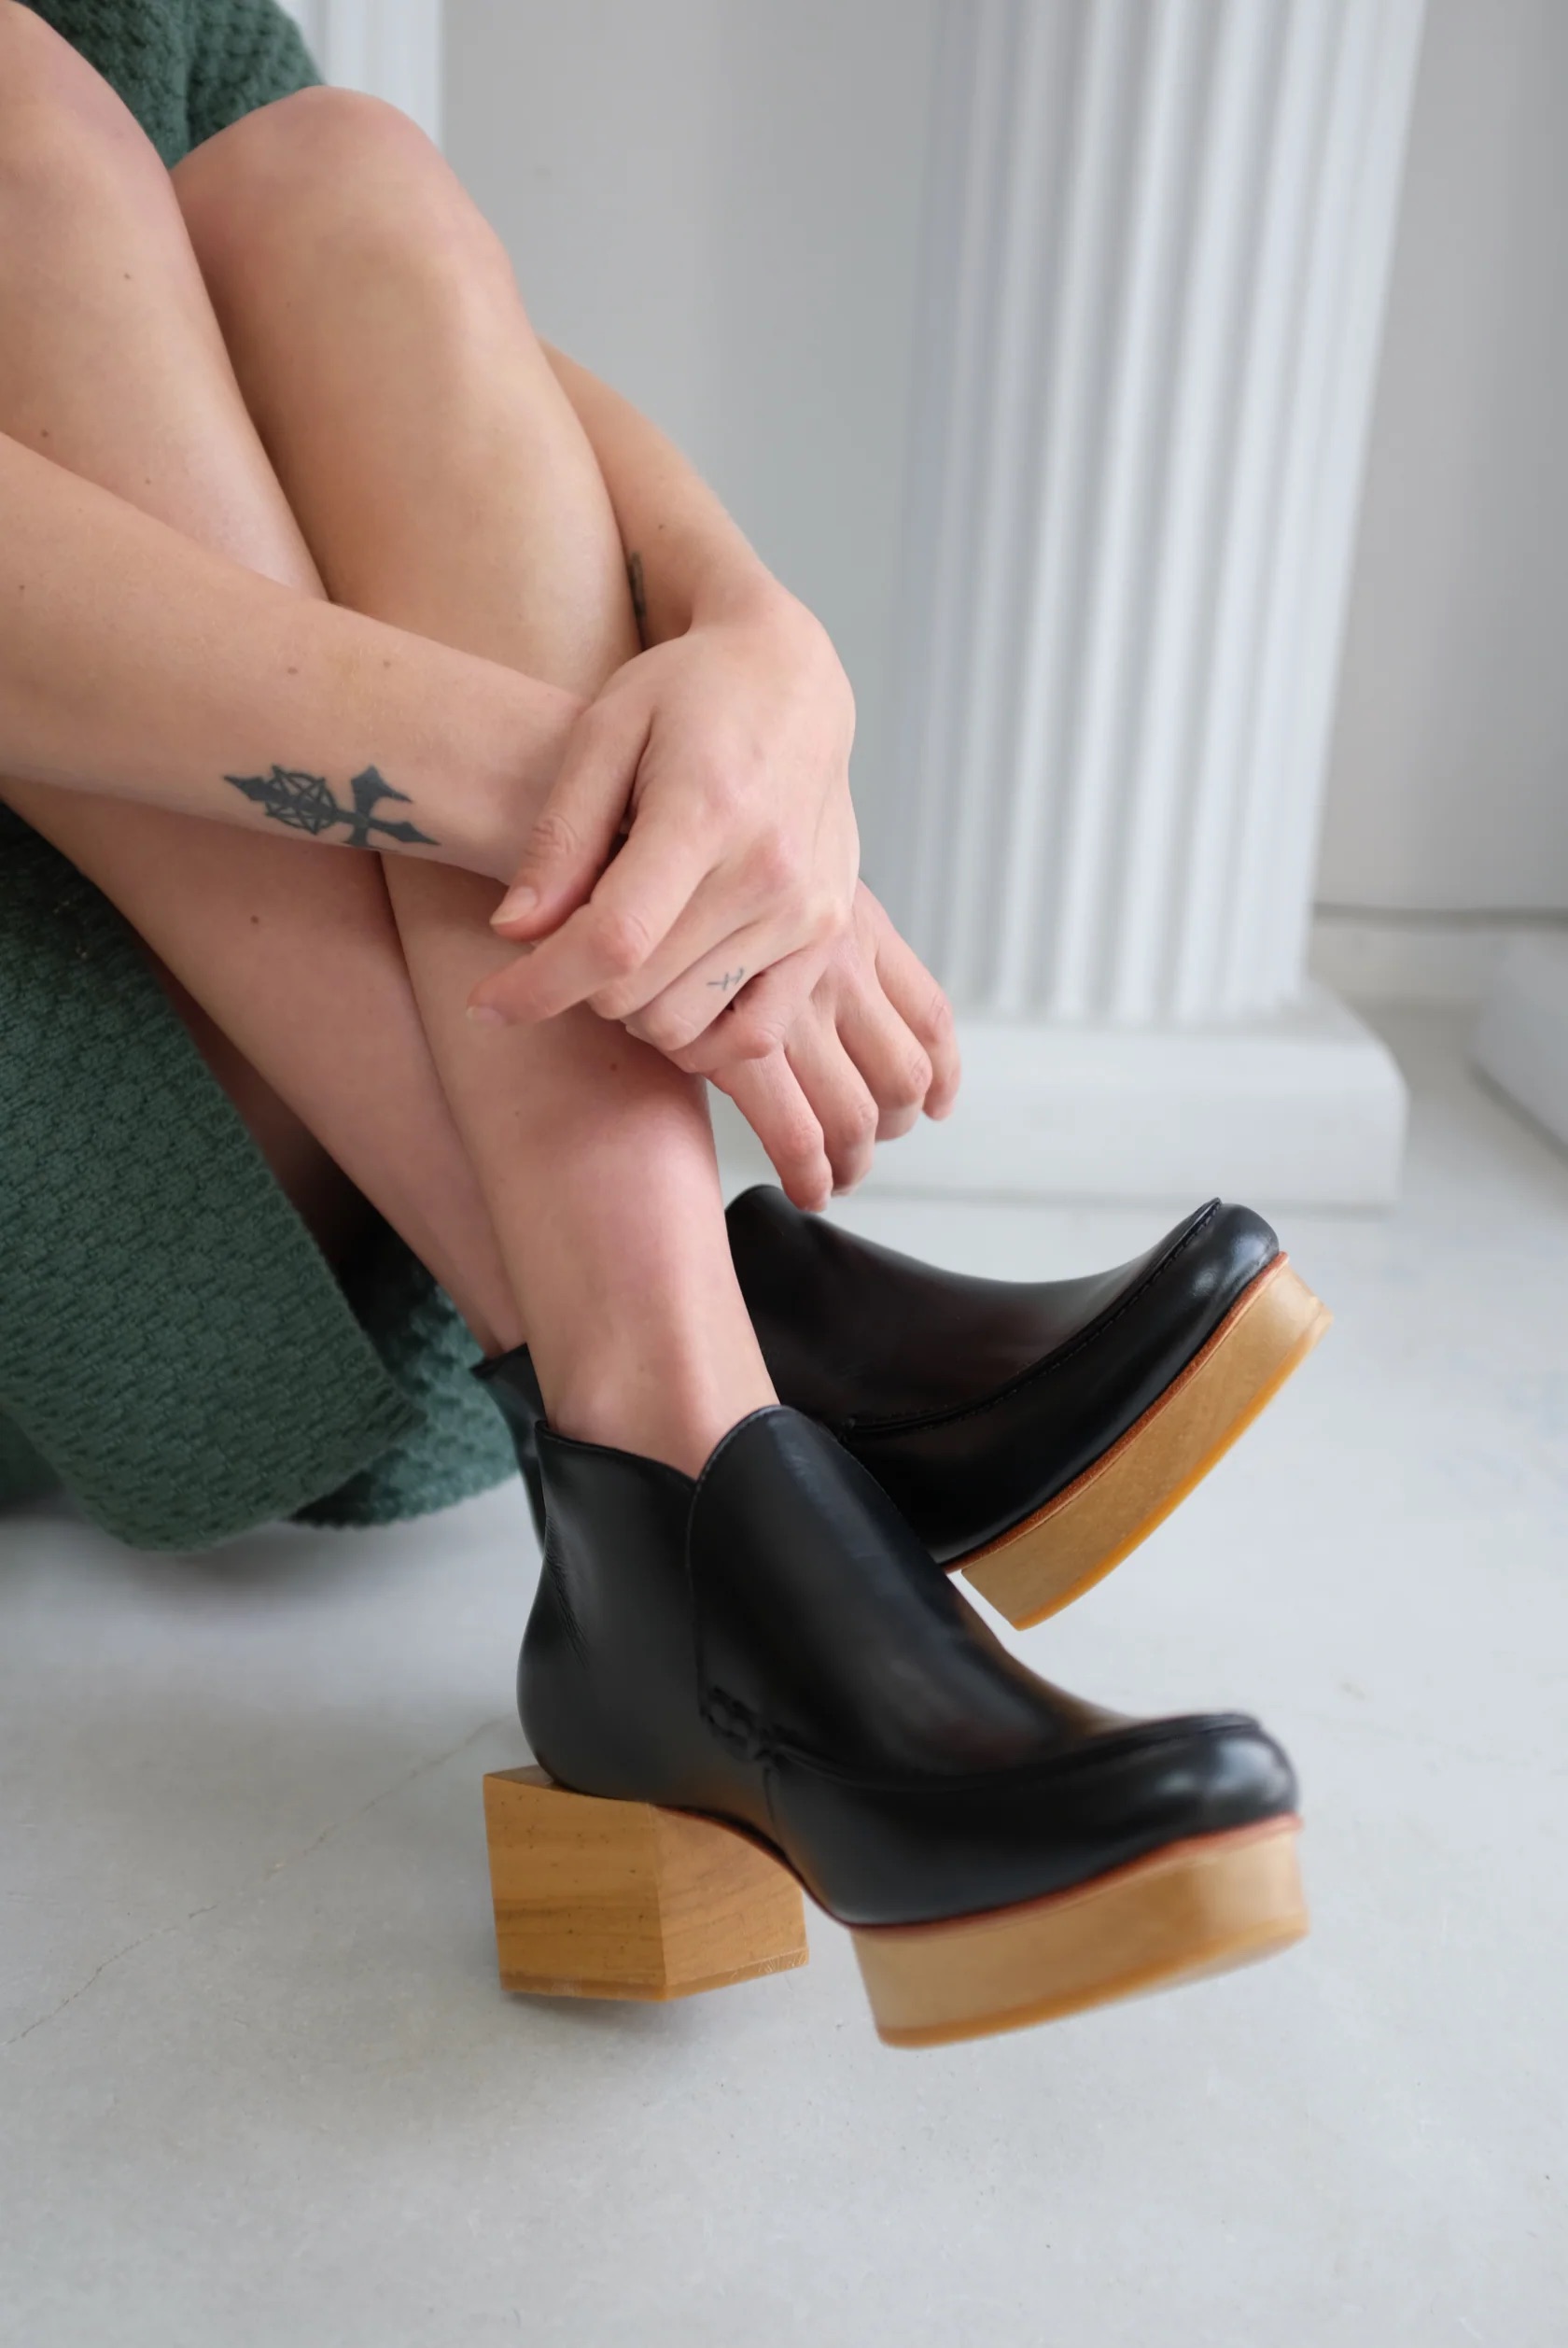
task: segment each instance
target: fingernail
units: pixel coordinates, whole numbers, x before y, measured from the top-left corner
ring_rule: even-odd
[[[467,1017],[469,1021],[477,1025],[490,1027],[508,1024],[505,1014],[492,1005],[482,1004],[468,1006]]]
[[[524,918],[532,913],[539,900],[539,892],[532,884],[522,883],[510,889],[491,917],[492,924],[497,924]]]

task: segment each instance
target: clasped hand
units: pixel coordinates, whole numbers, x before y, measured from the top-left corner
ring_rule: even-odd
[[[922,1109],[945,1115],[959,1079],[949,1013],[940,991],[857,878],[858,840],[847,780],[855,717],[850,688],[824,629],[794,598],[773,588],[647,651],[618,669],[574,725],[553,786],[495,921],[499,934],[529,949],[477,990],[472,1002],[516,1022],[541,1021],[582,1002],[728,1092],[758,1132],[791,1198],[813,1206],[865,1173],[875,1139],[906,1130]]]

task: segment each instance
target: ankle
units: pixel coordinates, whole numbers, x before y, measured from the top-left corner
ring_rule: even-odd
[[[777,1399],[749,1329],[744,1340],[725,1348],[707,1343],[699,1351],[679,1346],[647,1356],[624,1353],[539,1371],[552,1427],[576,1440],[602,1444],[660,1461],[695,1477],[721,1438],[743,1418]]]

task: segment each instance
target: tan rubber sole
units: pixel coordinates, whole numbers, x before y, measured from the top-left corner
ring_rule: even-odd
[[[904,2048],[940,2045],[1047,2022],[1101,2004],[1218,1973],[1275,1954],[1301,1938],[1309,1929],[1297,1860],[1298,1820],[1286,1818],[1173,1846],[1070,1891],[1020,1906],[946,1923],[855,1931],[854,1944],[880,2038]]]
[[[645,1804],[576,1795],[534,1767],[487,1775],[484,1794],[500,1980],[507,1990],[557,1996],[665,2001],[791,1969],[808,1961],[802,1894],[794,1876],[771,1853],[721,1822]],[[919,2046],[1015,2029],[1266,1956],[1299,1938],[1308,1927],[1295,1860],[1296,1820],[1286,1819],[1175,1846],[1073,1891],[1009,1909],[939,1924],[852,1931],[878,2034],[890,2045]]]
[[[1083,1474],[1033,1515],[963,1562],[962,1572],[979,1594],[1020,1629],[1040,1622],[1083,1595],[1125,1558],[1170,1513],[1230,1448],[1318,1343],[1333,1316],[1281,1255],[1253,1282],[1197,1355],[1125,1435]]]

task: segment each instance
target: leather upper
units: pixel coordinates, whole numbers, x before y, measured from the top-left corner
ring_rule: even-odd
[[[738,1279],[775,1386],[784,1402],[823,1422],[870,1470],[939,1563],[956,1565],[1043,1507],[1099,1459],[1175,1380],[1279,1250],[1274,1230],[1252,1210],[1213,1201],[1186,1218],[1145,1254],[1112,1271],[1066,1281],[1013,1284],[945,1272],[862,1239],[792,1206],[777,1188],[760,1185],[731,1203],[727,1219]],[[503,1388],[489,1363],[478,1370],[510,1420],[541,1542],[545,1510],[532,1433],[545,1408],[525,1350],[516,1351]]]
[[[736,1821],[777,1847],[823,1907],[849,1924],[908,1923],[978,1912],[1061,1890],[1172,1842],[1289,1812],[1296,1792],[1287,1759],[1254,1722],[1234,1714],[1133,1722],[1083,1703],[1036,1678],[994,1638],[860,1466],[822,1429],[789,1408],[752,1415],[724,1439],[696,1483],[665,1466],[537,1430],[549,1529],[539,1588],[519,1661],[519,1703],[531,1749],[557,1781],[581,1792],[707,1811]],[[507,1385],[510,1356],[492,1373]]]
[[[779,1396],[829,1427],[874,1475],[940,1563],[957,1563],[1044,1506],[1106,1452],[1167,1389],[1280,1250],[1274,1230],[1249,1209],[1214,1201],[1187,1217],[1144,1255],[1110,1272],[1067,1281],[1019,1284],[980,1279],[931,1268],[793,1208],[779,1190],[764,1185],[743,1195],[728,1210],[732,1254],[764,1357]]]

